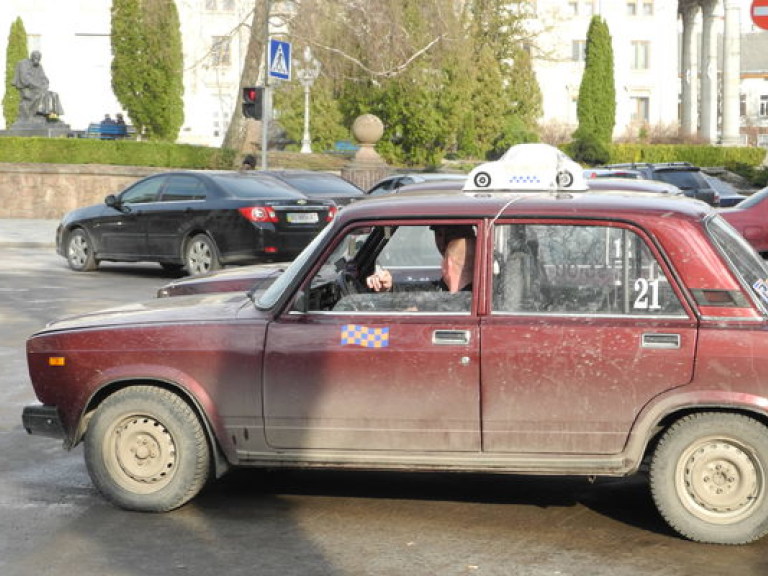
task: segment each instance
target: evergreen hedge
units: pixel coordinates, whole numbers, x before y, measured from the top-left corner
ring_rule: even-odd
[[[707,167],[723,166],[727,167],[739,164],[751,166],[760,166],[766,157],[766,149],[757,147],[730,147],[695,145],[665,145],[657,144],[653,145],[633,144],[615,144],[609,147],[610,155],[610,163],[638,163],[645,162],[652,163],[685,161],[698,166]]]
[[[231,169],[239,165],[237,154],[234,150],[154,141],[106,140],[70,138],[18,137],[0,137],[0,162],[19,163],[96,164],[161,167],[188,169]]]

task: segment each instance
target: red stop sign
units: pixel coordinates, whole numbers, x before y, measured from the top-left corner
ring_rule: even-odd
[[[759,28],[768,29],[768,0],[753,0],[750,12],[753,21]]]

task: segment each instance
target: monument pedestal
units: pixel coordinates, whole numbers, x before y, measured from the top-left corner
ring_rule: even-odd
[[[342,177],[354,183],[363,190],[367,190],[377,182],[390,174],[391,169],[375,150],[375,144],[382,137],[384,129],[381,119],[371,114],[366,114],[357,118],[353,124],[352,129],[353,134],[360,144],[360,148],[357,152],[351,163],[343,167],[341,171]]]
[[[41,117],[40,119],[30,120],[19,120],[12,125],[6,131],[0,131],[0,136],[17,137],[28,137],[32,136],[53,138],[60,137],[67,137],[72,131],[69,125],[60,121],[49,121]]]

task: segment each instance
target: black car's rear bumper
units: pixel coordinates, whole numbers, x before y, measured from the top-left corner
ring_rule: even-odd
[[[24,407],[22,415],[22,422],[24,427],[29,434],[38,435],[61,439],[65,439],[65,432],[56,406],[47,406],[38,404]]]

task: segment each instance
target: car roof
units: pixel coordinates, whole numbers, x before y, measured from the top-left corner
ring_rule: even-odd
[[[601,178],[588,179],[587,184],[590,190],[616,190],[657,193],[679,194],[683,194],[682,190],[676,186],[670,183],[655,180],[613,177],[599,177]]]
[[[396,219],[443,218],[461,219],[466,218],[492,218],[498,216],[573,218],[589,218],[619,220],[625,219],[632,220],[678,217],[682,219],[700,220],[714,213],[714,209],[702,202],[692,202],[685,197],[619,193],[592,194],[583,192],[567,193],[534,192],[526,193],[498,193],[476,192],[458,193],[454,190],[447,189],[430,193],[414,194],[400,194],[374,197],[349,207],[339,213],[337,225],[342,225],[357,220],[390,218]]]

